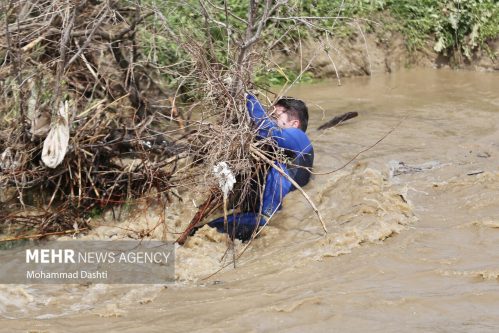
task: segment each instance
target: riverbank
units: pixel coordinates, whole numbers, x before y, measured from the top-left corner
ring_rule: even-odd
[[[283,53],[276,56],[276,62],[283,64],[292,71],[298,73],[308,66],[308,70],[315,79],[334,79],[341,80],[341,78],[389,73],[395,72],[409,68],[457,69],[482,72],[499,71],[499,37],[486,42],[487,49],[477,50],[473,55],[471,60],[465,59],[458,60],[454,55],[446,56],[434,50],[434,40],[426,40],[421,49],[412,51],[408,50],[405,38],[402,34],[394,31],[386,31],[384,27],[380,27],[380,31],[367,32],[360,27],[347,38],[343,37],[333,37],[329,39],[305,40],[296,52]]]

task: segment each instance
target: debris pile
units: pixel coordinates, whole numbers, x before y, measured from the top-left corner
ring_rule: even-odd
[[[167,89],[157,78],[157,71],[151,70],[146,62],[141,62],[136,35],[138,26],[154,12],[142,10],[140,6],[125,6],[120,2],[78,1],[49,1],[30,0],[6,4],[0,32],[0,115],[0,199],[2,228],[19,226],[46,232],[60,231],[73,226],[76,220],[79,228],[85,227],[84,215],[110,205],[121,204],[150,192],[154,188],[156,194],[164,194],[170,187],[176,163],[186,146],[180,142],[185,133],[182,120]]]

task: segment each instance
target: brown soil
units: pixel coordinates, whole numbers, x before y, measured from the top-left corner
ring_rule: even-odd
[[[408,52],[402,34],[386,32],[382,35],[378,33],[359,33],[346,38],[332,38],[328,41],[322,40],[307,40],[302,45],[302,49],[290,54],[280,57],[280,62],[295,70],[299,71],[310,63],[310,71],[318,78],[328,78],[358,76],[397,71],[406,67],[457,68],[480,71],[494,71],[499,70],[499,38],[488,42],[489,52],[482,50],[476,52],[471,62],[463,60],[456,56],[444,56],[433,51],[433,44],[429,41],[422,50],[412,53]],[[495,56],[495,60],[491,58],[491,54]]]

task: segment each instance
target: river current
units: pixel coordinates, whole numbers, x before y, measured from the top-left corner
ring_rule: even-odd
[[[497,332],[499,328],[499,74],[436,70],[409,70],[396,73],[363,78],[343,79],[341,87],[334,81],[295,87],[285,94],[304,99],[310,107],[309,135],[314,145],[316,160],[313,179],[304,189],[319,209],[330,232],[325,236],[320,223],[306,199],[297,190],[287,196],[282,210],[239,260],[236,269],[229,267],[208,278],[221,267],[220,259],[226,250],[225,238],[209,228],[203,229],[183,247],[177,249],[176,270],[177,283],[168,285],[0,285],[0,332],[7,332],[227,332],[483,332]],[[155,225],[159,215],[152,211],[148,216],[111,226],[97,227],[88,237],[94,239],[125,236],[132,229]],[[185,201],[182,207],[165,213],[172,226],[179,227],[195,213],[195,206]],[[347,111],[357,111],[359,116],[336,127],[322,131],[315,130],[320,124]],[[153,237],[161,238],[166,230],[154,227]],[[364,150],[355,160],[339,171],[334,171]],[[239,251],[246,245],[237,243]]]

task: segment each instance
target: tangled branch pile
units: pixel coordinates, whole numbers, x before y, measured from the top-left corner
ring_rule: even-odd
[[[177,123],[183,123],[171,104],[167,90],[158,80],[156,72],[140,61],[140,52],[137,42],[137,26],[153,12],[142,12],[141,6],[129,7],[110,1],[33,1],[10,2],[4,10],[2,29],[0,35],[1,52],[0,85],[1,90],[0,179],[3,207],[0,219],[5,227],[17,222],[24,224],[28,219],[30,228],[39,225],[43,231],[55,231],[73,228],[75,218],[84,216],[93,209],[123,203],[130,199],[144,195],[154,188],[161,194],[171,186],[170,181],[181,145],[173,139],[183,134]],[[20,204],[24,208],[34,205],[43,210],[38,219],[17,213]],[[7,206],[13,197],[18,199],[15,204]],[[79,227],[84,227],[84,219],[79,219]]]

